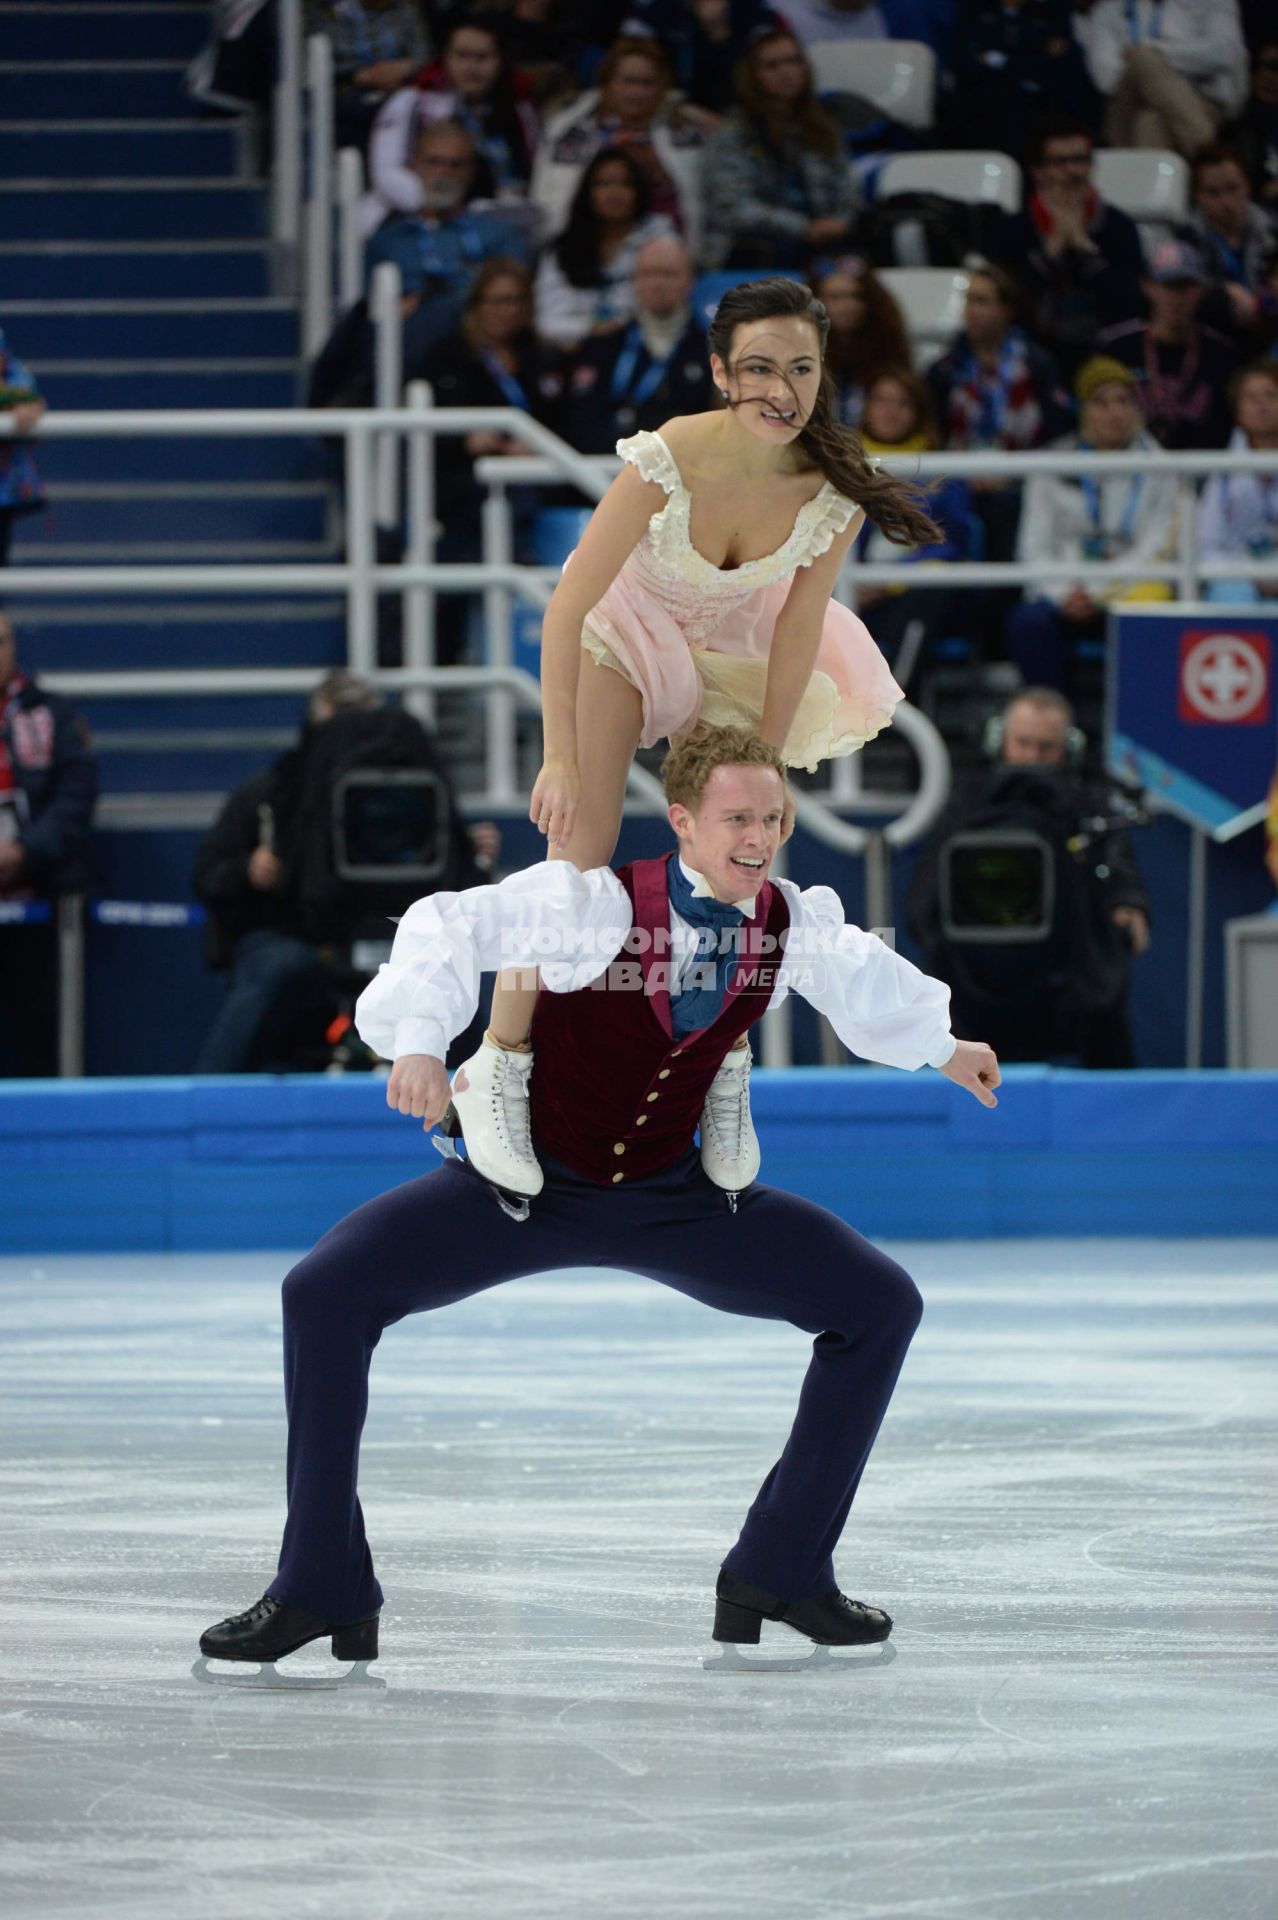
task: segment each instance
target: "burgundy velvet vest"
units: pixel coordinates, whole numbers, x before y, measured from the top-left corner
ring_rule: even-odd
[[[673,855],[620,868],[617,874],[632,903],[632,926],[621,952],[598,982],[569,994],[539,993],[530,1032],[536,1057],[529,1085],[533,1148],[601,1184],[617,1184],[657,1172],[674,1162],[691,1144],[709,1086],[731,1046],[763,1015],[773,992],[790,920],[782,890],[765,883],[756,900],[754,918],[743,926],[739,958],[717,1019],[676,1042],[671,1024],[668,861]]]

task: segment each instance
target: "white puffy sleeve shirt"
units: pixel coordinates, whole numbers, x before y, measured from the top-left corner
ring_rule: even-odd
[[[422,1053],[443,1060],[450,1040],[465,1029],[477,1010],[481,974],[511,966],[540,966],[543,988],[570,993],[593,983],[620,952],[633,920],[629,897],[608,867],[581,873],[567,861],[555,861],[517,872],[497,884],[430,896],[413,904],[399,923],[390,957],[359,997],[354,1016],[361,1038],[384,1059]],[[878,937],[845,923],[840,899],[830,887],[801,888],[778,880],[790,912],[790,933],[769,1011],[794,991],[827,1018],[848,1049],[865,1059],[904,1069],[945,1065],[955,1048],[949,1028],[949,989],[896,954]],[[672,954],[675,984],[695,954],[695,936],[672,914]]]

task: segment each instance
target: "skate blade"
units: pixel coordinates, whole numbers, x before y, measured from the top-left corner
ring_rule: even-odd
[[[356,1661],[346,1673],[329,1678],[319,1675],[289,1675],[280,1673],[276,1662],[264,1662],[254,1667],[249,1663],[212,1662],[208,1656],[200,1655],[191,1668],[192,1677],[203,1684],[230,1689],[265,1691],[298,1691],[331,1692],[353,1690],[384,1693],[387,1683],[383,1678],[369,1674],[369,1661]]]
[[[896,1650],[889,1641],[835,1649],[813,1643],[807,1652],[790,1655],[770,1652],[761,1653],[736,1643],[714,1643],[714,1652],[703,1657],[701,1664],[705,1671],[720,1674],[777,1673],[804,1673],[827,1669],[852,1671],[878,1667],[896,1659]]]

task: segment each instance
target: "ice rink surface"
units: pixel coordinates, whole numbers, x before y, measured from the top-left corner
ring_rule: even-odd
[[[13,1259],[0,1262],[0,1469],[3,1491],[0,1909],[14,1920],[353,1920],[690,1916],[814,1920],[915,1916],[972,1920],[1274,1920],[1277,1909],[1278,1244],[1084,1241],[892,1245],[922,1286],[928,1308],[843,1541],[841,1584],[895,1614],[892,1642],[807,1671],[732,1676],[706,1669],[715,1570],[789,1425],[809,1342],[786,1327],[724,1318],[648,1283],[600,1272],[543,1276],[390,1329],[376,1357],[361,1487],[386,1599],[378,1692],[225,1693],[190,1677],[200,1629],[257,1598],[271,1575],[283,1512],[277,1256]],[[324,1644],[283,1663],[282,1672],[338,1673]],[[808,1643],[774,1627],[772,1648],[803,1657]]]

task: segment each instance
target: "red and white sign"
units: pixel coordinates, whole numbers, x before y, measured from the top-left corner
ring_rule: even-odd
[[[1270,637],[1262,632],[1199,631],[1185,631],[1180,638],[1179,715],[1182,722],[1201,725],[1262,725],[1268,721],[1271,709],[1272,674]]]

